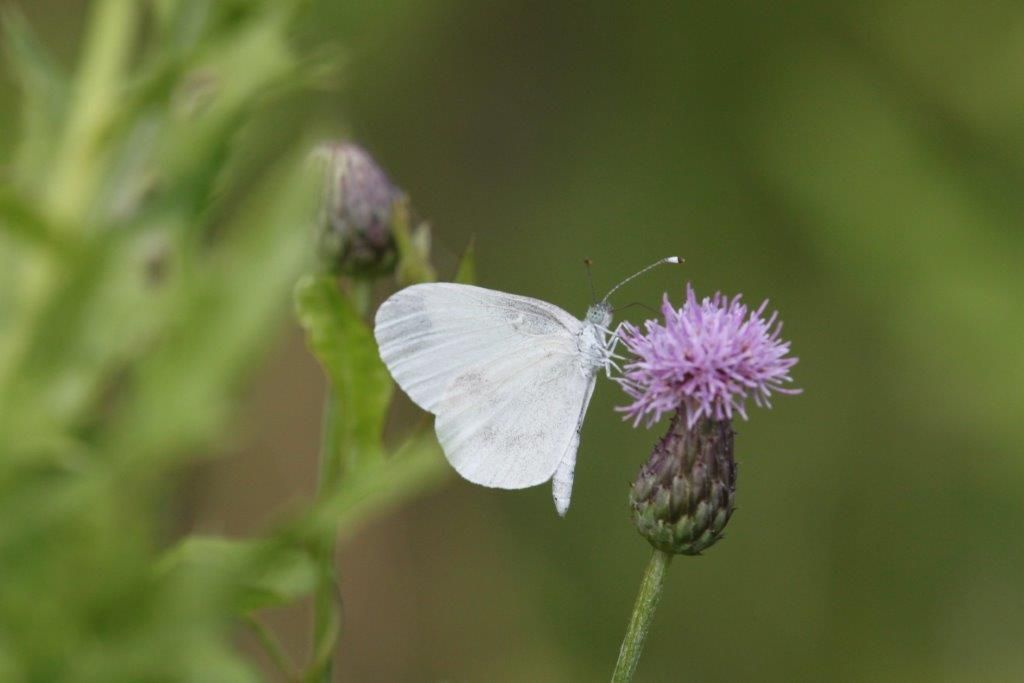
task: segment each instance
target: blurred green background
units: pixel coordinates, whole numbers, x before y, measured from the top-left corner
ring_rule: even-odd
[[[723,541],[701,558],[680,558],[673,567],[637,679],[653,681],[1003,681],[1024,679],[1024,418],[1024,4],[1016,2],[587,3],[434,1],[328,2],[311,2],[295,34],[300,41],[341,43],[346,63],[333,90],[317,93],[276,136],[297,140],[312,127],[353,138],[370,149],[432,225],[442,273],[475,234],[480,285],[543,298],[582,315],[590,297],[580,259],[592,257],[599,290],[665,254],[687,258],[680,270],[662,269],[630,285],[618,301],[656,304],[663,290],[678,298],[687,279],[701,292],[742,292],[752,303],[770,297],[801,360],[793,374],[804,395],[785,398],[738,426],[739,508]],[[345,610],[337,680],[600,681],[610,673],[649,549],[629,524],[626,488],[659,432],[630,429],[612,409],[624,399],[613,384],[601,380],[583,434],[572,509],[564,521],[555,516],[547,486],[518,493],[487,491],[457,479],[364,528],[338,551]],[[232,454],[196,468],[166,507],[180,529],[255,534],[313,492],[322,379],[297,330],[291,329],[259,373],[232,428]],[[62,63],[73,66],[87,2],[34,0],[17,4]],[[0,160],[12,151],[17,121],[15,86],[6,75],[0,83]],[[295,608],[272,615],[289,649],[300,655],[308,640],[306,612]]]

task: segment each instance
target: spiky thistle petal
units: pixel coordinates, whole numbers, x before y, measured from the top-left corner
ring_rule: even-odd
[[[624,374],[618,381],[634,402],[618,409],[636,424],[646,420],[650,426],[665,414],[678,410],[686,415],[687,427],[692,427],[703,417],[715,420],[731,420],[735,413],[746,419],[746,403],[749,398],[758,406],[769,406],[772,393],[795,394],[801,390],[785,386],[792,381],[789,372],[799,359],[789,356],[790,343],[781,339],[782,324],[774,312],[766,318],[767,300],[754,310],[749,310],[738,295],[730,299],[720,293],[698,300],[691,285],[687,285],[686,301],[680,309],[673,308],[666,294],[662,307],[664,323],[649,319],[642,330],[633,325],[625,324],[619,337],[636,358],[624,366]]]

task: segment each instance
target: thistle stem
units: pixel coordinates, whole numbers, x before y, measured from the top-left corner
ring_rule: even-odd
[[[672,555],[663,551],[655,549],[646,568],[628,627],[621,646],[615,669],[612,676],[612,683],[627,683],[633,679],[653,617],[663,589],[665,573],[672,559]]]
[[[313,662],[306,680],[328,683],[332,680],[334,658],[341,627],[341,598],[337,585],[335,562],[337,539],[337,528],[333,525],[320,539],[315,551],[320,570],[320,579],[313,599],[314,619]],[[330,499],[340,488],[346,463],[346,456],[351,459],[352,453],[346,454],[337,425],[339,406],[338,387],[334,386],[329,378],[322,417],[317,496],[318,501]],[[368,314],[372,303],[372,290],[366,283],[357,281],[352,284],[352,295],[357,309],[363,318]]]
[[[320,572],[320,578],[313,599],[314,622],[313,661],[307,680],[328,683],[332,680],[334,652],[340,627],[340,603],[337,592],[334,560],[336,545],[335,530],[333,527],[320,539],[315,550]],[[339,478],[341,457],[337,436],[335,421],[337,410],[336,389],[329,384],[324,403],[319,463],[317,498],[322,499],[330,496]]]

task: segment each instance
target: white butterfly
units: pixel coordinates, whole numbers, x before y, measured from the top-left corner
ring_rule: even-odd
[[[554,504],[562,517],[568,510],[581,427],[600,369],[609,374],[616,360],[617,331],[609,330],[613,312],[607,298],[624,283],[661,263],[679,263],[678,257],[670,257],[643,269],[615,287],[580,320],[555,305],[539,300],[463,284],[437,283],[413,285],[394,294],[380,306],[375,318],[375,334],[381,357],[399,386],[422,408],[436,415],[435,430],[448,461],[464,479],[485,486],[506,489],[526,488],[552,480]]]

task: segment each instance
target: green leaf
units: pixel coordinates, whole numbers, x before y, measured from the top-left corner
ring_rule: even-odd
[[[308,234],[309,217],[313,215],[317,186],[305,171],[304,159],[296,159],[275,169],[253,193],[235,221],[229,225],[211,253],[198,255],[186,267],[187,281],[178,288],[176,299],[167,316],[175,324],[158,344],[141,359],[131,395],[127,395],[117,429],[106,446],[136,460],[179,455],[216,435],[229,410],[240,379],[274,339],[286,307],[289,287],[310,261]]]
[[[306,330],[309,347],[323,367],[330,381],[336,400],[333,407],[336,432],[333,457],[354,469],[381,457],[381,440],[388,407],[393,391],[390,375],[380,358],[374,337],[349,298],[340,292],[335,281],[326,275],[304,277],[298,284],[295,292],[296,310],[300,324]]]
[[[16,372],[5,387],[5,409],[15,414],[34,411],[66,425],[75,425],[87,411],[94,410],[95,399],[119,367],[142,354],[155,333],[166,324],[169,303],[168,288],[148,286],[145,280],[143,236],[107,233],[72,259],[51,270],[53,277],[46,301],[33,316],[29,311],[20,331],[28,340],[13,361],[5,359],[5,365],[14,361]],[[66,339],[74,339],[76,344],[68,345]]]
[[[471,238],[462,254],[459,264],[454,277],[454,282],[464,284],[474,284],[476,280],[475,239]]]
[[[21,242],[42,248],[60,252],[66,251],[67,247],[66,243],[48,219],[37,210],[33,202],[21,196],[11,187],[0,187],[0,230]]]
[[[349,537],[367,520],[397,506],[416,495],[438,486],[450,477],[451,470],[432,432],[413,436],[389,457],[377,460],[350,477],[345,477],[339,486],[318,504],[307,523],[305,531],[316,538],[325,533],[337,533],[340,538]]]
[[[28,186],[34,183],[33,190],[40,191],[48,178],[47,164],[53,157],[60,139],[60,130],[69,96],[68,81],[55,62],[38,41],[21,14],[10,6],[4,6],[2,15],[3,41],[9,69],[18,81],[22,92],[22,125],[15,162],[12,166],[20,183]]]
[[[290,549],[281,551],[259,572],[255,573],[247,580],[243,580],[241,584],[245,591],[241,602],[242,608],[248,611],[290,603],[311,593],[318,583],[318,566],[310,554],[304,550]]]
[[[413,228],[410,208],[407,200],[403,199],[393,203],[391,226],[398,252],[398,262],[396,277],[399,283],[403,285],[434,281],[436,276],[429,259],[431,242],[429,225],[424,222]]]
[[[272,541],[239,540],[207,536],[193,536],[186,539],[164,556],[157,568],[159,573],[166,576],[175,574],[187,580],[235,587],[234,605],[240,615],[255,610],[289,603],[312,592],[319,580],[319,567],[309,552]]]
[[[254,102],[267,95],[268,90],[288,84],[295,74],[298,61],[286,41],[286,22],[280,11],[268,11],[257,15],[230,34],[230,38],[209,41],[190,61],[187,72],[182,74],[175,93],[176,116],[169,119],[165,139],[159,153],[160,166],[169,177],[180,178],[185,182],[209,183],[214,176],[204,173],[217,167],[210,161],[224,158],[245,115],[250,113]]]

